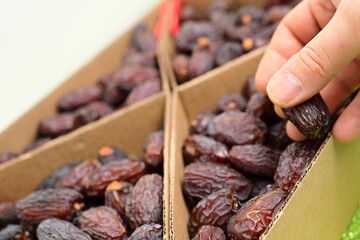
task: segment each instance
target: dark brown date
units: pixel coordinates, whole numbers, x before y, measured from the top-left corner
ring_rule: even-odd
[[[0,164],[1,164],[5,162],[9,161],[17,157],[18,155],[18,154],[11,152],[2,152],[4,153],[0,153]]]
[[[221,114],[221,112],[238,110],[243,111],[245,110],[247,103],[247,102],[246,98],[242,95],[237,93],[232,93],[234,94],[228,94],[222,95],[219,99],[217,104],[218,110]]]
[[[78,228],[71,223],[70,222],[54,218],[50,218],[41,222],[38,227],[36,233],[38,240],[48,240],[52,239],[61,240],[91,240],[91,237],[89,235]]]
[[[236,24],[239,25],[247,25],[251,23],[258,23],[262,22],[265,12],[263,9],[253,6],[247,6],[240,8],[236,13]]]
[[[129,195],[132,191],[133,189],[133,185],[127,182],[122,182],[114,181],[107,186],[105,193],[105,205],[115,210],[122,218],[122,219],[126,219],[125,211],[126,201]]]
[[[223,230],[220,228],[212,226],[206,225],[200,228],[194,238],[191,239],[194,240],[210,240],[208,239],[215,240],[226,240],[226,237]]]
[[[152,67],[156,68],[157,66],[157,62],[156,57],[154,52],[143,52],[131,51],[124,56],[123,60],[123,64],[126,65],[134,65],[146,67]]]
[[[236,27],[235,24],[236,17],[234,13],[230,12],[216,11],[211,14],[210,19],[211,21],[215,26],[217,28],[224,32],[224,35],[225,39],[229,39],[229,40],[233,39],[233,35]]]
[[[39,132],[41,136],[48,137],[58,137],[65,134],[70,132],[81,126],[76,120],[77,114],[73,113],[68,112],[70,113],[64,113],[51,117],[45,119],[40,122],[39,127]]]
[[[279,158],[279,162],[274,176],[275,184],[282,189],[288,192],[290,192],[305,170],[315,155],[322,142],[318,140],[308,140],[301,142],[295,142],[287,146]]]
[[[144,159],[147,169],[154,172],[161,172],[163,168],[163,161],[164,139],[164,131],[160,130],[150,134],[145,141],[143,147],[143,153]]]
[[[268,132],[266,136],[265,144],[271,147],[283,149],[285,149],[287,145],[288,145],[293,142],[292,141],[288,136],[286,130],[286,125],[287,121],[282,121],[280,122],[275,124],[269,127]]]
[[[281,150],[273,148],[264,145],[258,144],[254,144],[256,145],[251,145],[233,146],[229,154],[229,159],[232,164],[238,169],[243,172],[259,176],[266,177],[272,177],[277,167],[278,162],[281,154]]]
[[[176,55],[172,62],[172,67],[175,74],[176,79],[179,84],[183,83],[189,80],[190,79],[189,72],[189,57],[183,54],[178,54],[180,55]]]
[[[104,206],[94,207],[81,213],[77,219],[78,223],[78,227],[83,231],[90,235],[92,239],[96,239],[101,240],[99,239],[116,240],[121,240],[127,233],[122,220],[118,215],[115,210]]]
[[[255,76],[253,75],[254,76],[249,76],[246,80],[244,90],[245,97],[246,96],[249,98],[254,94],[258,92],[256,87],[255,80]]]
[[[180,17],[180,22],[191,21],[196,21],[200,19],[200,15],[198,11],[193,7],[190,5],[186,5],[181,8]]]
[[[202,47],[199,49],[194,50],[190,58],[189,63],[189,72],[190,78],[194,78],[199,76],[209,71],[215,67],[215,58],[210,52],[208,47]]]
[[[114,81],[113,76],[114,75],[109,74],[105,74],[101,76],[97,83],[98,86],[103,90]]]
[[[274,190],[274,181],[270,179],[265,178],[261,178],[255,177],[257,178],[251,179],[253,183],[253,186],[250,198],[256,197],[263,194],[268,192]]]
[[[220,66],[228,62],[239,57],[240,56],[244,53],[242,47],[243,46],[239,43],[233,42],[226,42],[221,46],[217,52],[215,60],[217,66]]]
[[[236,193],[239,200],[247,200],[251,192],[252,187],[252,183],[248,180],[241,174],[237,171],[226,166],[221,164],[209,163],[193,163],[185,167],[184,174],[184,189],[185,193],[189,195],[200,199],[212,193],[224,188],[229,188],[233,189]]]
[[[135,66],[125,66],[119,70],[114,76],[117,87],[121,90],[128,91],[130,91],[137,86],[151,79],[158,78],[160,77],[159,72],[156,68],[147,67]]]
[[[228,156],[228,149],[225,145],[210,138],[205,136],[199,135],[190,135],[185,141],[182,150],[183,155],[184,159],[187,163],[198,162],[208,162],[225,163],[229,163]]]
[[[59,101],[58,106],[60,110],[65,111],[70,111],[75,110],[92,102],[98,100],[100,100],[102,96],[102,90],[100,87],[96,86],[89,86],[91,87],[86,87],[78,89],[74,91],[63,96]]]
[[[141,177],[134,187],[127,199],[126,206],[126,215],[132,229],[134,230],[144,224],[148,224],[153,223],[162,224],[163,206],[163,179],[160,175],[156,174],[148,174]]]
[[[95,102],[89,104],[87,107],[96,111],[99,116],[99,118],[105,117],[105,116],[109,115],[114,112],[114,109],[106,103],[104,102],[99,101],[95,101]]]
[[[4,228],[0,231],[0,239],[3,240],[32,240],[30,233],[24,229],[21,225],[16,225],[10,224]]]
[[[53,217],[70,221],[72,220],[76,213],[83,205],[83,196],[75,190],[69,189],[48,189],[36,191],[32,193],[26,197],[20,200],[16,204],[16,211],[19,218],[20,218],[21,224],[32,231],[34,231],[39,223],[44,220]]]
[[[238,27],[236,28],[233,35],[235,40],[239,42],[243,42],[245,39],[249,38],[253,38],[258,32],[263,30],[265,28],[263,24],[256,23],[252,23],[247,25]]]
[[[36,140],[31,143],[25,148],[23,152],[25,153],[33,150],[39,147],[52,140],[52,138],[44,137],[46,138],[40,138]]]
[[[56,186],[63,176],[64,176],[69,172],[75,167],[82,163],[84,161],[78,160],[71,162],[70,163],[63,166],[56,170],[49,176],[38,186],[36,190],[42,190],[51,188],[55,188]]]
[[[128,158],[128,156],[123,150],[113,147],[107,146],[103,146],[98,152],[98,158],[101,163],[104,164],[110,163],[110,162],[123,160]]]
[[[146,26],[143,24],[138,24],[134,29],[131,41],[133,47],[137,48],[139,51],[144,52],[150,52],[155,53],[156,51],[156,41],[153,35],[149,32],[147,32]]]
[[[163,227],[159,224],[145,224],[141,226],[135,229],[135,230],[131,235],[128,240],[159,240],[163,239]]]
[[[127,160],[111,162],[102,166],[96,171],[89,175],[84,178],[82,182],[84,189],[86,195],[92,197],[102,197],[108,184],[114,181],[126,181],[135,184],[140,177],[145,174],[145,163],[135,160],[131,160]]]
[[[191,119],[190,124],[190,134],[204,134],[204,136],[207,132],[207,129],[208,125],[215,116],[216,115],[212,112],[210,111],[206,111],[202,113],[195,116],[195,117]]]
[[[8,200],[10,201],[5,201],[1,203],[0,204],[0,229],[8,224],[17,223],[19,222],[15,209],[15,205],[17,201],[18,200]]]
[[[140,84],[134,88],[132,90],[127,98],[124,105],[128,106],[132,105],[160,92],[162,88],[160,79],[156,78],[147,81],[141,84]]]
[[[274,106],[270,100],[267,96],[259,92],[252,95],[247,103],[246,112],[247,113],[261,119],[265,122],[269,124],[275,123],[280,120],[279,119],[274,110]]]
[[[272,220],[285,200],[287,196],[285,192],[280,189],[276,189],[268,193],[252,199],[245,203],[241,208],[229,221],[227,227],[227,236],[229,239],[250,240],[254,240],[259,238],[265,230]]]
[[[104,93],[102,99],[105,102],[110,105],[114,107],[118,107],[121,103],[123,103],[126,98],[126,92],[118,88],[116,83],[114,79],[111,79],[106,85],[106,86],[104,89]]]
[[[247,144],[262,143],[266,134],[267,128],[264,122],[259,119],[255,117],[239,111],[228,111],[216,116],[209,124],[207,130],[208,135],[230,146]]]
[[[314,139],[323,138],[328,132],[330,128],[331,116],[327,107],[320,94],[319,93],[314,96],[306,101],[300,104],[293,107],[287,108],[282,108],[285,115],[295,126],[300,132],[310,139]]]
[[[99,119],[100,117],[96,111],[90,108],[86,107],[80,107],[75,113],[75,125],[78,126],[82,126],[90,123],[95,121]]]
[[[75,190],[79,192],[82,192],[83,188],[82,183],[83,178],[91,173],[97,169],[100,168],[101,165],[99,161],[95,159],[91,160],[89,160],[85,161],[81,164],[72,169],[72,170],[63,177],[61,179],[57,185],[57,188],[67,188]]]
[[[240,209],[237,197],[235,192],[231,189],[226,188],[215,192],[202,199],[193,209],[191,213],[190,218],[188,225],[188,228],[190,236],[194,236],[200,227],[205,225],[209,225],[220,228],[224,230],[226,227],[228,220]]]

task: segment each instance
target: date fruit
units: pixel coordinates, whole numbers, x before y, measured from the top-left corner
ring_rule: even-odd
[[[126,92],[118,88],[116,83],[114,79],[111,79],[106,85],[106,86],[104,89],[104,93],[102,99],[105,102],[110,105],[114,107],[118,107],[121,103],[123,103],[126,98]]]
[[[134,29],[131,41],[132,45],[140,51],[143,52],[150,52],[155,53],[156,51],[156,41],[153,35],[149,32],[147,32],[146,26],[143,24],[138,24]]]
[[[16,204],[16,210],[17,214],[21,221],[21,224],[28,229],[35,230],[37,225],[42,221],[49,218],[53,217],[70,221],[72,220],[78,210],[82,207],[83,203],[83,196],[75,190],[69,189],[48,189],[44,190],[39,190],[32,193],[26,197],[20,200]]]
[[[126,181],[135,184],[140,177],[145,174],[145,165],[143,162],[135,160],[126,159],[122,161],[117,161],[111,162],[102,166],[97,170],[84,178],[82,182],[84,189],[85,194],[90,197],[102,197],[104,194],[106,188],[111,182],[116,181]]]
[[[221,164],[211,163],[192,163],[185,167],[184,174],[184,192],[190,196],[195,197],[200,199],[212,193],[224,188],[228,188],[233,189],[236,193],[239,200],[247,200],[251,192],[252,187],[252,183],[248,180],[241,174],[237,171],[226,166]]]
[[[155,53],[151,52],[143,52],[131,51],[126,54],[125,55],[123,59],[123,64],[126,65],[134,65],[146,67],[157,67],[157,62]]]
[[[287,108],[282,108],[285,115],[295,126],[300,132],[310,139],[316,139],[325,137],[329,130],[331,121],[331,116],[327,107],[320,94],[319,93],[314,96],[306,101],[297,105],[293,107]]]
[[[162,240],[163,238],[163,228],[160,224],[156,224],[152,223],[154,224],[145,224],[135,229],[135,230],[131,235],[128,240]]]
[[[47,118],[41,121],[39,125],[39,132],[41,136],[48,137],[58,137],[65,134],[70,132],[81,126],[76,120],[77,115],[74,113],[72,113],[68,112],[70,113],[65,113],[59,114],[55,116]]]
[[[160,92],[162,88],[161,84],[161,80],[157,78],[152,79],[148,80],[147,81],[133,88],[126,100],[124,105],[128,106],[132,105]]]
[[[265,144],[271,147],[283,149],[285,149],[287,145],[288,145],[293,142],[292,141],[288,136],[286,130],[286,125],[287,121],[284,120],[269,127],[268,132],[268,134],[266,136]]]
[[[148,224],[153,223],[162,224],[163,214],[163,179],[160,175],[156,174],[148,174],[141,177],[134,187],[127,199],[126,206],[126,215],[132,229],[134,230],[144,224]]]
[[[115,210],[122,218],[122,219],[126,219],[125,211],[126,201],[129,195],[132,191],[133,189],[133,185],[127,182],[122,182],[114,181],[107,186],[105,193],[105,205]]]
[[[31,143],[25,148],[23,152],[25,153],[33,150],[39,147],[52,140],[52,138],[44,137],[46,138],[40,138],[36,140]]]
[[[120,149],[113,147],[107,146],[103,146],[98,152],[98,158],[101,163],[105,165],[106,164],[114,161],[118,161],[123,160],[128,158],[128,156],[125,152]]]
[[[254,94],[258,92],[256,87],[255,80],[255,76],[253,75],[251,76],[249,76],[246,80],[244,88],[245,97],[246,96],[249,98]]]
[[[137,86],[146,82],[147,80],[159,78],[160,77],[159,72],[156,68],[149,67],[133,66],[125,66],[119,70],[118,71],[114,76],[117,87],[121,90],[128,91],[130,91]]]
[[[229,0],[218,0],[216,1],[215,1],[211,4],[210,5],[207,10],[207,16],[210,17],[213,13],[218,12],[225,12],[225,13],[230,11],[231,9],[231,4]]]
[[[215,141],[211,138],[201,135],[190,135],[185,141],[182,149],[183,157],[187,163],[196,162],[208,162],[225,163],[225,164],[229,162],[228,157],[228,148],[223,143]]]
[[[212,119],[216,116],[215,115],[213,112],[209,111],[206,111],[202,113],[197,115],[193,118],[191,119],[190,124],[190,134],[201,134],[205,135],[207,132],[207,128]]]
[[[220,112],[233,111],[237,110],[244,111],[247,105],[247,101],[245,97],[243,95],[236,93],[232,93],[234,94],[228,94],[222,95],[219,99],[217,105],[219,113]]]
[[[261,23],[263,19],[265,12],[263,9],[255,7],[256,6],[247,6],[240,8],[236,13],[236,24],[239,25],[247,25],[251,23]]]
[[[220,228],[224,230],[226,227],[228,221],[239,209],[239,205],[237,197],[235,192],[231,189],[225,188],[211,194],[201,200],[193,209],[191,213],[190,218],[188,225],[188,228],[190,236],[194,236],[200,227],[205,225],[209,225]]]
[[[250,240],[254,240],[259,238],[265,230],[272,220],[285,200],[287,196],[285,192],[280,189],[276,189],[266,194],[256,197],[250,200],[244,204],[241,208],[229,221],[227,227],[227,236],[229,239]]]
[[[189,58],[188,56],[183,54],[176,55],[172,62],[172,67],[175,74],[176,79],[179,84],[183,83],[189,80],[190,79],[189,72]]]
[[[234,42],[226,42],[228,43],[224,43],[217,52],[215,60],[217,66],[220,66],[232,60],[237,58],[243,54],[244,53],[241,44]]]
[[[192,240],[210,240],[208,239],[215,240],[226,240],[226,237],[223,230],[220,228],[212,226],[206,225],[205,225],[200,228],[195,236]]]
[[[215,67],[215,58],[211,53],[209,49],[208,45],[206,46],[201,46],[201,47],[194,50],[189,60],[189,72],[190,78],[194,78],[199,76],[209,71]],[[204,39],[205,40],[207,38],[200,38],[200,40]],[[209,41],[208,44],[210,43]]]
[[[17,201],[18,200],[8,200],[10,201],[5,201],[1,203],[0,204],[0,229],[8,224],[14,223],[18,223],[19,220],[16,213],[15,209],[15,205]]]
[[[127,232],[123,224],[123,220],[119,217],[115,210],[104,206],[94,207],[79,214],[77,221],[78,221],[78,227],[83,231],[90,235],[92,239],[107,240],[121,240],[127,233]]]
[[[296,183],[300,178],[311,161],[315,155],[322,142],[318,140],[308,140],[301,142],[295,142],[287,146],[279,158],[279,162],[274,176],[275,184],[282,189],[288,192],[290,192]]]
[[[4,153],[0,153],[0,164],[5,163],[3,162],[11,161],[9,160],[13,159],[18,156],[18,154],[11,152],[2,152]]]
[[[83,108],[79,108],[75,113],[75,125],[78,126],[82,126],[90,123],[95,121],[99,119],[100,117],[96,111],[90,108],[86,107],[81,107]]]
[[[59,101],[58,106],[60,110],[65,111],[70,111],[75,110],[92,102],[98,100],[100,100],[102,96],[102,90],[100,87],[96,86],[89,86],[91,87],[86,87],[78,89],[74,91],[63,96]]]
[[[161,172],[163,168],[163,161],[164,139],[164,132],[161,130],[155,132],[150,134],[144,142],[143,151],[144,160],[147,168],[151,171]]]
[[[93,160],[89,160],[85,161],[71,170],[71,171],[61,178],[61,179],[57,185],[57,188],[67,188],[75,190],[81,193],[83,189],[82,183],[82,179],[97,169],[100,168],[101,165],[99,161],[95,159],[91,159]]]
[[[249,100],[246,107],[246,113],[247,113],[261,119],[268,124],[275,123],[279,120],[279,117],[275,113],[273,104],[267,96],[259,92],[252,95]]]
[[[258,144],[254,144],[256,145],[251,145],[233,146],[229,154],[229,159],[232,164],[238,169],[243,172],[263,177],[271,177],[273,176],[278,164],[279,158],[281,154],[281,150],[273,148],[264,145]]]
[[[186,5],[181,8],[180,17],[180,22],[191,21],[196,21],[200,19],[200,15],[198,11],[193,7],[190,5]]]
[[[71,223],[70,222],[54,218],[50,218],[41,222],[38,227],[36,233],[38,240],[91,240],[91,237],[89,235],[78,228]]]
[[[109,115],[114,112],[114,109],[106,103],[104,102],[99,101],[95,101],[95,102],[90,103],[87,107],[96,111],[99,117],[100,118],[104,117],[108,115]]]
[[[21,225],[17,225],[9,224],[4,228],[0,230],[0,239],[3,240],[32,240],[30,233],[24,229]]]
[[[249,144],[262,143],[266,134],[267,128],[264,122],[259,119],[255,117],[239,111],[228,111],[216,116],[209,124],[207,130],[208,135],[219,141],[223,142],[229,146],[238,145]]]

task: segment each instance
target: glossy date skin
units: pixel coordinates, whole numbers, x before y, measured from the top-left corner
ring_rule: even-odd
[[[96,86],[89,86],[91,87],[81,88],[76,90],[63,96],[59,101],[58,106],[61,111],[73,111],[94,101],[100,100],[102,96],[102,89]]]
[[[194,238],[191,239],[194,240],[210,240],[208,239],[215,240],[226,240],[226,237],[223,230],[221,228],[208,225],[205,225],[200,228]]]
[[[145,224],[141,226],[135,229],[135,230],[131,235],[128,240],[159,240],[163,239],[163,229],[162,225],[158,224]]]
[[[231,94],[226,94],[221,96],[218,101],[217,105],[218,109],[218,112],[233,111],[240,110],[238,111],[243,111],[246,109],[247,103],[247,99],[242,95],[238,93],[235,93]]]
[[[212,112],[210,111],[206,111],[204,112],[199,114],[192,118],[190,122],[190,134],[199,134],[206,135],[208,125],[215,116],[216,115]]]
[[[127,199],[133,189],[133,185],[127,182],[122,182],[114,181],[107,186],[105,193],[105,205],[115,210],[122,218],[122,219],[126,219],[125,208]]]
[[[38,238],[38,240],[47,240],[51,239],[64,240],[75,240],[73,239],[82,240],[91,240],[91,237],[89,235],[78,228],[71,223],[70,222],[54,218],[50,218],[50,219],[45,220],[40,223],[37,229],[37,233],[36,234]]]

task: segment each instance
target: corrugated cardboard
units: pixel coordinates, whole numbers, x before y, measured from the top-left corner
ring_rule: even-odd
[[[59,167],[76,159],[96,158],[98,149],[104,145],[117,146],[130,155],[142,156],[143,143],[147,135],[163,127],[165,132],[164,159],[164,217],[163,221],[164,231],[164,239],[167,239],[169,192],[169,152],[171,103],[170,98],[170,91],[166,71],[160,58],[158,58],[163,85],[163,91],[141,102],[117,111],[110,115],[58,138],[28,153],[21,155],[16,159],[0,165],[0,202],[9,199],[23,197],[33,191],[41,181]],[[110,45],[102,52],[61,85],[21,117],[0,135],[0,152],[5,151],[21,152],[36,137],[38,124],[42,119],[57,113],[56,104],[61,96],[78,88],[95,84],[103,74],[115,72],[121,64],[122,54],[130,45],[132,30],[129,30]],[[149,30],[154,29],[158,16],[157,6],[145,17],[140,21],[146,24]],[[158,42],[158,52],[163,46],[163,41],[161,38]]]
[[[296,186],[279,212],[261,239],[272,240],[284,239],[289,240],[301,240],[340,239],[342,234],[356,209],[360,198],[360,190],[358,186],[360,179],[360,163],[359,159],[360,151],[360,139],[350,144],[342,144],[330,137],[323,146],[321,150],[310,165],[303,177]],[[170,162],[170,239],[188,239],[187,225],[189,218],[189,210],[186,206],[182,191],[184,164],[181,149],[184,141],[189,134],[189,122],[191,118],[207,109],[216,110],[217,101],[220,96],[227,93],[241,92],[247,76],[254,73],[265,49],[259,49],[224,66],[222,71],[216,71],[200,77],[197,81],[190,82],[177,88],[173,96],[172,123]]]
[[[164,59],[165,67],[169,70],[168,74],[169,76],[170,86],[174,89],[178,84],[175,76],[172,70],[172,61],[176,54],[176,50],[173,37],[168,30],[164,32],[163,39],[165,43],[166,47],[159,52],[161,58]],[[190,5],[197,9],[202,16],[205,16],[208,6],[217,0],[182,0],[182,5]],[[237,9],[241,7],[247,5],[264,6],[266,0],[230,0],[234,9]],[[205,75],[211,74],[214,72],[218,72],[222,71],[227,64],[225,64],[212,70],[204,74]],[[172,4],[168,7],[170,17],[173,13],[173,1],[169,0]],[[198,77],[189,81],[197,81]],[[247,54],[243,55],[246,56]]]

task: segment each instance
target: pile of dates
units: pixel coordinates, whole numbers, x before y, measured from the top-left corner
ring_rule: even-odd
[[[162,239],[163,201],[163,158],[164,136],[163,130],[159,130],[149,135],[144,143],[142,160],[133,156],[129,156],[123,151],[114,147],[104,146],[98,152],[98,158],[82,161],[74,161],[58,169],[43,181],[34,192],[22,199],[11,200],[0,203],[0,240],[7,240],[89,240]]]
[[[178,83],[181,84],[199,76],[240,56],[255,49],[268,44],[280,20],[290,11],[294,4],[286,4],[286,1],[268,1],[267,7],[263,8],[259,8],[254,6],[244,6],[235,11],[230,0],[217,0],[208,7],[205,18],[201,18],[199,13],[195,8],[190,5],[183,6],[180,13],[180,19],[181,27],[175,37],[175,45],[177,53],[172,62],[172,67]]]
[[[96,85],[80,88],[66,94],[59,99],[58,104],[59,114],[42,120],[39,125],[38,130],[38,139],[28,145],[23,152],[28,152],[50,141],[55,138],[70,132],[82,126],[95,121],[112,113],[117,109],[131,105],[157,93],[162,90],[162,85],[156,55],[156,42],[152,33],[148,32],[145,25],[139,24],[134,30],[131,40],[131,46],[123,56],[122,65],[115,73],[102,76]],[[0,153],[0,164],[14,158],[19,154],[11,152]]]
[[[239,239],[243,240],[258,239],[263,233],[284,202],[288,194],[296,184],[315,155],[324,139],[306,140],[302,142],[294,142],[288,138],[286,131],[286,120],[280,119],[274,112],[273,105],[267,96],[256,91],[254,77],[247,78],[244,94],[237,93],[224,95],[219,98],[216,112],[206,111],[194,117],[190,123],[190,135],[183,144],[182,152],[185,163],[183,190],[189,205],[193,206],[188,224],[188,230],[190,237],[197,240],[204,239]],[[301,106],[306,110],[310,106]],[[300,111],[296,107],[293,112]]]

